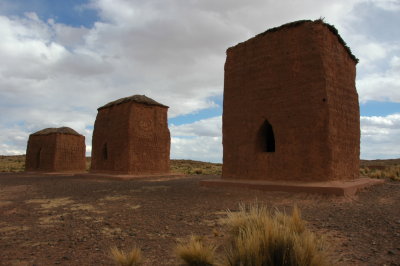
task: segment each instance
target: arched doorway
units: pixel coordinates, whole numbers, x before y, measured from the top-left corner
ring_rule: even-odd
[[[40,167],[41,156],[42,148],[39,148],[38,152],[37,150],[36,159],[36,163],[35,168],[37,169],[41,168]]]
[[[268,120],[265,120],[260,129],[259,134],[259,142],[258,142],[262,152],[275,152],[275,138],[273,128],[271,124],[270,124]]]
[[[102,155],[103,160],[107,160],[108,158],[108,151],[107,144],[106,142],[103,146]]]

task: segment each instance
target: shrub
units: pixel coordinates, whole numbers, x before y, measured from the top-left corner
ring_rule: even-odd
[[[135,247],[129,252],[127,253],[121,250],[116,247],[112,247],[110,251],[111,258],[112,258],[116,265],[123,266],[137,266],[142,264],[143,262],[141,251],[139,248]]]
[[[222,164],[212,163],[203,162],[190,160],[172,160],[171,159],[170,164],[171,171],[177,173],[181,173],[189,175],[203,174],[204,175],[220,175],[222,170]]]
[[[194,169],[194,173],[197,174],[202,174],[203,173],[202,169]]]
[[[214,264],[215,260],[215,251],[216,247],[212,245],[204,245],[204,244],[201,238],[195,236],[191,236],[188,240],[177,245],[176,250],[177,255],[189,266],[210,266]]]
[[[231,233],[230,245],[226,250],[226,255],[224,259],[224,265],[239,265],[243,266],[268,265],[296,265],[300,266],[304,265],[327,265],[326,256],[324,250],[323,241],[307,230],[304,222],[301,218],[299,209],[295,207],[291,216],[288,216],[280,212],[276,211],[272,213],[265,208],[255,204],[248,207],[241,205],[238,213],[228,212],[228,216],[224,221],[227,225]]]
[[[367,168],[369,167],[363,168],[361,168],[360,171],[361,174],[371,178],[379,178],[377,179],[384,178],[388,178],[395,181],[400,181],[400,165],[393,165],[391,166],[385,167],[381,169]]]

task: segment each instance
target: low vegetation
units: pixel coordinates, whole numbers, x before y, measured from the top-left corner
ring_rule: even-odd
[[[91,166],[91,157],[86,157],[86,162],[85,163],[86,167],[86,171],[89,171]]]
[[[360,173],[363,177],[364,176],[372,178],[385,179],[390,179],[396,181],[400,181],[400,165],[392,165],[394,166],[382,167],[364,167],[360,168]]]
[[[205,244],[203,239],[197,236],[191,236],[188,241],[183,241],[177,245],[176,249],[176,253],[187,265],[198,266],[210,266],[214,264],[215,260],[215,253],[216,247],[211,244]]]
[[[19,172],[24,171],[25,167],[25,155],[7,156],[1,156],[0,154],[0,172]]]
[[[400,159],[392,159],[390,160],[361,160],[360,172],[361,176],[373,178],[385,178],[400,182]],[[204,162],[189,160],[171,160],[170,163],[171,171],[177,173],[181,173],[189,175],[221,175],[222,171],[222,164]],[[25,155],[7,156],[0,156],[0,172],[20,172],[24,171],[25,165]],[[91,158],[87,156],[86,161],[86,169],[88,172],[90,168]]]
[[[226,250],[226,254],[223,265],[227,265],[231,266],[238,265],[248,266],[253,265],[316,265],[329,265],[327,259],[324,243],[322,239],[306,229],[305,223],[301,218],[299,210],[295,207],[291,216],[286,215],[276,210],[272,212],[265,207],[256,204],[249,206],[241,205],[238,213],[228,212],[228,216],[225,222],[230,229],[231,235],[229,246]]]
[[[220,175],[222,172],[222,164],[212,163],[203,162],[190,160],[171,160],[170,165],[171,171],[173,172],[186,174],[191,175]]]
[[[400,181],[400,159],[390,159],[386,160],[361,160],[360,169],[360,175],[365,177],[385,179],[390,179],[396,181]]]
[[[198,161],[188,160],[171,160],[170,163],[171,171],[177,173],[181,173],[191,175],[220,175],[222,171],[222,164],[202,162]],[[0,156],[0,172],[20,172],[24,171],[25,165],[25,155],[18,155],[16,156]],[[91,158],[87,156],[86,161],[86,170],[89,171],[91,163]]]
[[[215,248],[211,245],[206,245],[197,238],[192,236],[188,242],[178,245],[178,255],[188,266],[201,265],[241,266],[274,265],[301,266],[317,266],[330,265],[327,256],[326,248],[322,239],[318,237],[313,233],[306,229],[305,223],[301,218],[300,212],[296,206],[290,216],[276,210],[271,212],[264,206],[254,204],[249,206],[241,205],[239,212],[232,212],[228,211],[227,216],[222,222],[227,226],[229,235],[218,258],[215,258]]]
[[[136,247],[132,248],[129,252],[126,252],[117,248],[118,247],[114,247],[110,249],[110,256],[116,265],[121,266],[137,266],[142,265],[143,261],[142,254],[140,249]]]

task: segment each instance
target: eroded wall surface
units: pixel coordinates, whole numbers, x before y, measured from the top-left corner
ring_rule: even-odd
[[[358,177],[360,132],[358,96],[355,87],[355,61],[338,39],[323,23],[308,22],[292,27],[288,27],[262,34],[228,49],[225,70],[223,118],[223,178],[228,179],[295,180],[304,181],[314,181],[350,179]],[[266,136],[263,127],[267,120],[273,128],[275,152],[267,152],[265,148]]]
[[[168,108],[159,106],[148,105],[131,102],[127,102],[122,104],[100,109],[96,118],[93,135],[92,156],[92,172],[99,172],[121,174],[138,174],[169,173],[170,140],[170,135],[167,120],[167,112]]]
[[[85,139],[82,135],[58,134],[49,134],[47,135],[30,135],[28,142],[25,167],[26,171],[84,171],[86,167],[85,164]]]
[[[129,168],[131,173],[165,173],[169,172],[170,154],[170,133],[168,128],[167,115],[167,108],[156,106],[150,106],[134,104],[131,112],[130,129],[133,135],[132,141],[133,141],[130,152],[132,160],[130,162]]]
[[[85,137],[81,135],[80,136],[76,135],[59,134],[56,139],[56,143],[55,162],[54,161],[56,171],[86,171],[86,152]]]
[[[33,135],[30,135],[28,140],[26,156],[25,169],[27,171],[52,171],[54,168],[54,162],[56,146],[56,134],[50,135],[41,135],[37,136]]]
[[[123,173],[129,170],[129,163],[130,158],[129,153],[131,142],[129,135],[129,126],[130,104],[121,104],[108,108],[100,109],[97,114],[94,126],[92,141],[92,148],[91,171],[94,172],[108,172]]]

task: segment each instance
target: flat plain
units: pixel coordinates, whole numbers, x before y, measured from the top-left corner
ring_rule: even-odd
[[[28,174],[21,172],[8,172],[0,173],[0,265],[111,265],[112,261],[109,256],[109,250],[113,245],[126,250],[135,245],[142,250],[145,260],[145,265],[180,265],[179,261],[173,251],[178,241],[193,235],[201,236],[210,243],[220,244],[224,242],[227,234],[226,229],[220,221],[226,216],[226,210],[237,211],[240,203],[258,203],[290,213],[294,205],[298,206],[310,230],[324,237],[330,248],[331,260],[338,265],[400,265],[400,213],[398,205],[400,201],[400,182],[393,178],[386,178],[386,183],[363,190],[354,197],[349,198],[310,194],[278,192],[267,192],[239,189],[217,188],[207,188],[199,186],[199,180],[219,178],[220,165],[189,161],[172,161],[172,170],[186,175],[164,178],[144,178],[124,181],[95,178],[85,178],[67,175]],[[399,160],[384,162],[362,162],[369,165],[368,171],[372,174],[372,169],[384,170],[380,163],[389,168],[399,164]]]

